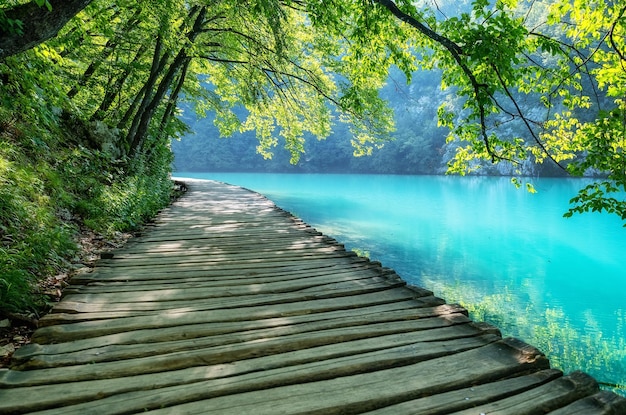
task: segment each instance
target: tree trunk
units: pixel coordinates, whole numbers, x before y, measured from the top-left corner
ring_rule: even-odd
[[[67,94],[68,98],[72,99],[78,92],[80,87],[84,87],[96,71],[114,52],[119,43],[128,32],[139,23],[138,17],[141,11],[140,9],[136,9],[132,17],[129,19],[121,30],[121,32],[116,35],[114,39],[108,39],[102,51],[101,55],[98,59],[94,59],[90,64],[76,84],[70,90]],[[116,18],[120,13],[118,10],[112,18],[112,19]]]
[[[114,101],[116,96],[118,95],[125,83],[128,77],[131,73],[131,69],[143,56],[148,50],[148,45],[144,43],[140,47],[132,61],[127,66],[123,73],[118,76],[112,84],[107,85],[104,97],[100,105],[90,118],[90,120],[102,120]],[[125,116],[120,122],[123,127],[132,114],[127,117]],[[143,96],[141,91],[139,95]],[[143,88],[142,91],[146,91]]]
[[[167,125],[171,119],[177,106],[178,99],[186,78],[189,66],[191,62],[191,58],[187,58],[180,73],[178,81],[175,88],[170,95],[165,111],[161,120],[159,130],[163,135],[166,130]]]
[[[117,125],[117,127],[121,130],[125,128],[130,120],[137,111],[140,104],[144,98],[147,91],[147,86],[145,83],[135,96],[132,102]]]
[[[136,113],[127,135],[127,141],[131,147],[131,153],[133,150],[132,142],[134,142],[141,117],[153,99],[153,94],[152,92],[159,76],[162,72],[169,59],[169,51],[162,54],[163,42],[161,35],[158,34],[154,51],[152,63],[149,76],[146,82],[138,94],[143,96],[140,101],[135,100],[133,104],[129,109],[130,113],[127,110],[127,114]]]
[[[33,1],[4,11],[7,18],[23,22],[23,34],[0,32],[0,61],[8,57],[25,51],[57,35],[60,29],[71,19],[94,0],[49,0],[53,10],[49,11],[46,7],[40,7]]]
[[[167,126],[173,118],[175,109],[177,108],[178,98],[183,87],[187,74],[189,66],[191,62],[191,58],[187,58],[179,75],[174,89],[170,95],[167,104],[160,122],[158,135],[155,139],[151,141],[149,146],[144,150],[147,159],[151,159],[153,151],[157,148],[161,141],[168,138]]]
[[[188,58],[183,48],[179,53],[169,67],[167,72],[159,84],[156,92],[148,99],[144,99],[145,105],[142,104],[134,120],[129,133],[130,154],[137,152],[141,147],[147,135],[149,125],[158,106],[164,98],[174,79],[177,72],[181,69]]]
[[[148,132],[148,128],[155,111],[165,96],[173,81],[176,75],[190,58],[187,53],[184,46],[178,53],[173,62],[171,63],[167,72],[162,79],[155,93],[151,94],[147,93],[136,115],[126,140],[130,146],[130,154],[133,154],[140,150]],[[203,25],[205,20],[207,8],[202,6],[195,20],[192,28],[187,37],[190,43],[193,44],[198,35],[202,32]],[[194,13],[193,8],[190,14]]]

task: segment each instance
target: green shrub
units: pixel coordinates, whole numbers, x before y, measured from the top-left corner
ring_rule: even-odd
[[[0,63],[0,312],[39,312],[46,301],[37,288],[41,280],[62,270],[76,254],[76,237],[79,226],[86,226],[105,235],[135,229],[169,203],[172,186],[169,176],[172,155],[166,143],[168,138],[161,137],[143,153],[129,159],[126,155],[123,133],[101,121],[87,121],[91,114],[83,114],[80,106],[67,100],[65,85],[55,77],[55,61],[61,58],[47,49],[38,52],[34,50]]]
[[[62,266],[63,259],[73,254],[76,248],[72,238],[72,228],[61,222],[56,214],[58,208],[55,200],[50,195],[45,186],[39,171],[23,159],[14,156],[21,154],[4,141],[0,154],[0,310],[17,311],[35,308],[42,299],[31,295],[32,289],[39,276],[47,275]]]
[[[152,217],[169,202],[173,184],[169,178],[169,153],[163,152],[160,160],[141,161],[121,167],[118,162],[107,165],[105,156],[99,152],[90,150],[58,150],[36,163],[22,151],[4,141],[0,154],[0,311],[22,312],[38,310],[45,300],[36,290],[36,284],[42,278],[60,270],[75,253],[76,247],[74,240],[78,224],[67,219],[77,217],[88,227],[107,236],[117,231],[133,230]],[[64,161],[53,166],[55,159]]]

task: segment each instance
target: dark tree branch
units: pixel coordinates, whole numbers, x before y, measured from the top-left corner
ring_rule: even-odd
[[[49,0],[53,10],[49,11],[46,7],[40,7],[34,1],[5,10],[5,16],[9,19],[22,21],[23,25],[23,33],[9,33],[0,31],[0,61],[8,57],[25,51],[57,35],[60,29],[71,19],[94,0]]]
[[[68,98],[73,99],[76,95],[81,87],[85,86],[89,80],[102,64],[104,62],[112,55],[122,40],[122,36],[127,34],[131,29],[140,23],[139,16],[141,12],[141,8],[137,8],[132,16],[123,27],[121,31],[117,33],[115,39],[108,39],[103,48],[103,50],[99,59],[94,59],[90,64],[78,81],[67,93]],[[115,15],[119,15],[118,11]]]
[[[613,48],[620,58],[622,62],[626,62],[626,53],[620,50],[615,41],[614,36],[615,29],[618,23],[626,12],[626,6],[621,9],[619,15],[613,23],[609,32],[609,40]]]
[[[94,112],[90,118],[90,120],[102,119],[113,103],[117,94],[120,93],[123,87],[131,73],[132,67],[137,64],[149,49],[149,45],[146,42],[141,44],[139,48],[134,55],[133,59],[124,69],[122,73],[118,75],[114,82],[109,84],[105,90],[105,93],[102,101],[98,109]],[[126,125],[127,120],[120,125]],[[134,104],[130,106],[134,109]]]
[[[478,107],[481,130],[481,136],[487,152],[494,163],[499,157],[493,150],[487,134],[485,104],[482,98],[483,95],[487,95],[489,99],[493,99],[488,90],[488,85],[480,83],[470,68],[462,57],[464,52],[462,48],[450,39],[437,33],[415,18],[400,10],[394,2],[390,0],[373,0],[387,9],[397,18],[413,27],[432,40],[444,47],[452,56],[454,60],[459,66],[471,84]]]
[[[185,82],[187,75],[189,66],[191,62],[192,58],[187,58],[184,63],[180,73],[178,77],[178,80],[174,89],[170,95],[167,105],[160,123],[159,134],[160,138],[166,137],[166,129],[167,125],[172,119],[176,109],[179,96]]]
[[[162,101],[175,78],[176,74],[180,72],[190,58],[187,53],[187,48],[183,47],[176,55],[161,79],[158,86],[154,92],[148,91],[148,93],[144,98],[144,102],[140,107],[141,111],[137,113],[127,136],[127,141],[130,145],[130,154],[133,155],[141,150],[145,139],[148,134],[149,125],[157,108]],[[192,27],[186,37],[190,44],[193,44],[201,32],[207,11],[207,7],[200,7]],[[196,11],[193,7],[189,16],[194,15]],[[160,75],[161,70],[156,74]]]
[[[541,141],[534,131],[528,119],[524,115],[515,98],[510,91],[499,71],[496,65],[491,65],[498,78],[501,85],[507,96],[511,102],[514,106],[518,115],[521,119],[525,125],[527,130],[537,144],[548,157],[553,162],[560,168],[565,171],[567,169],[559,163],[549,152],[545,146]]]

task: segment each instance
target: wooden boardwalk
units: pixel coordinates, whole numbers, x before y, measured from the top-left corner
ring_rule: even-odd
[[[100,260],[94,271],[75,277],[62,300],[42,322],[31,343],[17,351],[10,370],[0,371],[0,413],[85,414],[171,413],[178,414],[469,414],[626,414],[626,399],[598,389],[595,380],[581,373],[564,374],[551,368],[543,353],[515,339],[502,339],[496,328],[471,321],[462,307],[446,304],[427,290],[408,286],[391,270],[345,251],[343,246],[274,206],[268,199],[244,189],[213,182],[191,181],[188,194],[160,214],[155,224],[109,259]]]

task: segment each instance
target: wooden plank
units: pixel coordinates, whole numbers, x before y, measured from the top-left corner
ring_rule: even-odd
[[[116,413],[105,406],[90,404],[96,400],[110,397],[110,400],[125,399],[124,393],[143,391],[152,393],[161,389],[168,393],[172,387],[189,386],[199,382],[210,388],[212,381],[219,381],[238,376],[248,382],[247,389],[263,387],[263,383],[257,380],[259,371],[275,383],[290,384],[292,371],[296,378],[323,379],[396,366],[403,363],[408,364],[458,353],[484,346],[499,340],[494,336],[486,335],[477,337],[432,342],[427,345],[412,342],[406,338],[390,336],[381,339],[379,344],[372,344],[362,340],[294,351],[269,358],[256,358],[215,365],[188,368],[163,373],[157,376],[147,374],[111,379],[103,378],[86,382],[56,383],[60,380],[66,382],[72,377],[66,368],[67,377],[58,376],[47,370],[55,384],[14,388],[10,390],[13,400],[0,401],[0,411],[36,411],[63,404],[65,413]],[[21,372],[13,376],[27,378],[28,373]],[[85,403],[74,408],[67,405]],[[15,383],[26,384],[23,380]],[[380,349],[381,344],[386,347]]]
[[[332,328],[348,327],[363,324],[401,321],[437,317],[446,317],[453,314],[467,315],[467,311],[460,306],[446,304],[441,306],[416,308],[413,300],[365,308],[356,314],[351,310],[344,310],[295,316],[288,318],[273,318],[261,320],[241,321],[237,324],[217,322],[209,323],[181,324],[174,327],[142,329],[98,337],[74,340],[70,342],[47,344],[31,343],[20,348],[14,355],[14,363],[18,365],[37,355],[67,353],[92,349],[108,345],[116,345],[164,342],[235,333],[239,333],[242,340],[250,340],[258,333],[262,336],[270,336],[264,330],[276,330],[274,335]],[[489,330],[481,328],[484,332]]]
[[[477,406],[473,408],[453,413],[457,415],[473,415],[480,413],[498,415],[532,415],[540,413],[547,413],[558,409],[587,396],[598,392],[598,384],[593,378],[581,372],[575,372],[569,375],[516,395]]]
[[[228,287],[243,290],[270,290],[274,292],[284,292],[289,285],[302,285],[302,287],[320,285],[326,282],[339,281],[358,280],[378,276],[382,274],[393,275],[391,271],[381,270],[372,267],[334,269],[330,271],[326,270],[310,271],[305,270],[291,273],[261,273],[251,277],[246,275],[237,275],[233,276],[226,274],[215,277],[206,276],[199,278],[177,280],[167,279],[168,273],[162,273],[162,280],[132,280],[127,282],[115,281],[95,281],[86,285],[72,286],[65,290],[65,298],[72,294],[92,294],[115,293],[125,293],[137,291],[156,291],[205,289],[209,288],[218,289]]]
[[[226,239],[239,238],[240,240],[247,239],[253,239],[257,237],[267,237],[271,235],[275,238],[301,237],[303,234],[308,233],[320,236],[320,232],[311,229],[307,230],[293,227],[278,226],[274,228],[262,229],[240,229],[237,231],[236,226],[231,226],[230,229],[224,226],[220,229],[215,229],[214,232],[178,232],[158,234],[142,236],[140,243],[144,244],[149,243],[173,241],[184,239],[187,240],[194,240],[209,239],[215,242]]]
[[[122,249],[113,253],[113,258],[107,261],[117,261],[168,257],[168,256],[180,258],[184,261],[185,257],[204,255],[231,254],[253,250],[258,253],[277,252],[296,252],[310,250],[345,250],[344,245],[334,242],[297,238],[287,241],[283,238],[278,239],[268,240],[261,245],[256,241],[249,240],[243,241],[224,241],[229,243],[222,243],[218,245],[207,243],[201,244],[196,242],[195,244],[191,243],[184,247],[168,248],[168,244],[158,245],[150,244],[149,248],[129,250]]]
[[[549,414],[553,415],[621,415],[626,414],[626,398],[607,391],[601,391],[593,395],[579,400],[569,405],[554,411]]]
[[[492,344],[465,352],[417,364],[358,375],[337,378],[322,382],[315,382],[245,393],[235,396],[228,396],[212,399],[209,407],[206,401],[198,401],[181,405],[175,409],[180,413],[199,413],[239,414],[243,413],[272,414],[283,412],[296,413],[301,412],[327,414],[356,413],[376,408],[397,400],[403,400],[410,396],[416,396],[444,391],[467,385],[482,383],[524,372],[528,367],[547,369],[547,361],[534,349],[525,346],[509,344],[502,342]],[[166,413],[167,409],[154,411],[157,413]],[[415,376],[420,373],[428,373],[428,376]],[[447,365],[455,363],[454,368]]]
[[[291,275],[297,276],[301,274],[319,275],[339,270],[351,270],[367,268],[378,269],[374,264],[365,262],[357,258],[349,258],[349,260],[333,261],[312,259],[305,262],[293,262],[279,266],[275,264],[254,264],[246,267],[240,264],[218,266],[199,266],[183,269],[177,269],[175,273],[170,272],[166,269],[162,270],[143,272],[139,269],[131,274],[119,270],[115,271],[98,269],[93,272],[79,274],[73,277],[70,282],[74,285],[83,284],[89,284],[95,282],[104,283],[111,282],[138,283],[144,281],[156,281],[160,283],[164,280],[168,280],[172,283],[176,283],[181,280],[197,279],[209,280],[214,279],[261,278],[269,276],[278,276],[287,277]]]
[[[355,310],[365,307],[404,301],[414,299],[416,307],[440,305],[444,303],[441,299],[430,297],[420,297],[420,294],[408,289],[398,289],[355,296],[306,301],[284,304],[277,310],[264,305],[229,309],[216,309],[202,310],[193,312],[181,310],[177,312],[170,310],[166,314],[146,315],[132,318],[132,313],[92,313],[87,319],[79,315],[57,313],[49,314],[40,320],[41,327],[33,334],[32,341],[40,343],[59,342],[149,328],[169,327],[202,322],[232,322],[256,320],[278,317],[285,318],[300,315],[339,310]],[[100,319],[109,320],[105,322],[99,321]]]
[[[222,283],[219,285],[214,283],[205,287],[197,283],[192,291],[187,287],[163,288],[152,290],[146,287],[142,290],[103,292],[79,294],[69,294],[64,296],[64,302],[96,304],[101,303],[111,304],[141,301],[146,302],[183,300],[258,295],[291,293],[296,291],[309,293],[340,289],[342,285],[351,286],[386,285],[407,284],[394,273],[375,271],[328,274],[315,277],[292,279],[268,282],[261,281],[245,285],[234,285]],[[63,304],[59,304],[57,309],[62,308]]]
[[[110,311],[150,311],[184,309],[188,311],[273,304],[357,295],[373,292],[382,291],[406,285],[405,281],[389,279],[382,277],[370,278],[315,285],[304,285],[300,288],[283,290],[275,292],[268,290],[258,292],[242,289],[215,288],[190,290],[169,290],[122,293],[84,294],[69,295],[63,302],[56,305],[52,311],[56,312],[75,313],[79,312],[84,313]]]
[[[188,229],[204,229],[219,226],[233,226],[240,225],[240,229],[257,226],[266,226],[272,223],[281,223],[290,228],[305,231],[314,231],[312,227],[301,220],[297,218],[292,217],[281,212],[276,211],[268,214],[256,216],[253,212],[237,216],[223,217],[219,215],[211,215],[211,217],[204,217],[187,215],[181,212],[179,213],[180,217],[177,219],[173,216],[169,218],[165,218],[143,228],[143,236],[157,235],[161,232],[178,232]]]
[[[330,265],[340,263],[346,258],[351,259],[355,257],[356,253],[346,252],[338,252],[326,254],[308,255],[304,258],[298,256],[281,258],[280,256],[269,258],[255,258],[251,257],[244,259],[221,259],[209,260],[202,262],[184,262],[175,266],[176,271],[195,270],[213,270],[217,268],[237,270],[241,269],[262,268],[277,268],[297,266],[311,260],[319,261],[320,263]],[[163,272],[172,272],[172,264],[145,264],[138,266],[110,267],[105,267],[99,268],[99,275],[114,274],[124,273],[130,275]]]
[[[477,415],[482,413],[476,408],[480,405],[499,400],[535,388],[562,376],[562,372],[554,369],[548,369],[529,374],[460,389],[448,392],[434,394],[417,399],[405,401],[398,404],[386,406],[382,408],[367,412],[367,415],[447,415],[464,410],[470,410],[471,415]],[[483,412],[487,414],[493,412]]]
[[[130,262],[100,261],[98,267],[113,269],[122,268],[127,272],[143,268],[154,269],[171,268],[173,264],[177,268],[193,266],[197,263],[209,265],[214,264],[218,265],[231,263],[240,264],[261,264],[276,263],[278,264],[296,261],[305,261],[310,258],[315,259],[341,258],[354,256],[356,254],[340,249],[335,249],[326,251],[313,251],[309,252],[305,251],[293,254],[288,254],[278,253],[265,255],[254,253],[248,253],[225,255],[191,257],[183,262],[171,262],[167,260],[138,260],[134,263]]]
[[[263,354],[246,359],[237,360],[221,359],[207,350],[208,361],[200,365],[191,365],[182,360],[180,354],[176,354],[174,364],[170,366],[162,359],[157,362],[158,368],[143,365],[149,363],[143,359],[124,362],[102,363],[72,367],[58,367],[33,371],[12,371],[2,379],[2,384],[13,388],[17,386],[40,385],[141,376],[147,373],[157,373],[165,378],[171,371],[175,377],[196,367],[210,368],[211,378],[258,371],[267,371],[274,368],[310,364],[311,368],[319,367],[323,363],[325,370],[347,370],[341,367],[346,362],[352,365],[356,358],[363,364],[382,366],[392,361],[394,366],[399,362],[396,353],[404,353],[403,359],[420,360],[442,356],[481,346],[500,339],[493,335],[481,335],[459,338],[437,340],[433,337],[425,343],[420,343],[413,333],[405,333],[382,336],[374,339],[363,339],[335,343],[309,348],[302,348],[278,354]],[[197,378],[179,379],[176,384],[196,383]],[[288,371],[306,371],[308,367],[290,367]],[[330,375],[320,370],[319,376],[326,377]],[[287,375],[284,381],[289,382]],[[313,376],[310,370],[308,376]]]
[[[143,239],[136,242],[141,242],[150,241],[153,236],[159,237],[161,235],[180,233],[184,231],[194,231],[197,233],[215,228],[223,228],[230,232],[224,235],[228,237],[230,233],[235,233],[250,230],[260,229],[264,227],[269,228],[273,225],[283,224],[283,228],[274,225],[273,229],[278,233],[285,234],[292,230],[316,232],[313,228],[300,220],[296,220],[277,211],[269,211],[265,214],[256,215],[254,211],[248,212],[242,212],[237,215],[231,215],[226,217],[207,211],[207,217],[193,217],[182,213],[180,219],[171,219],[163,222],[157,225],[145,227],[141,233]]]
[[[381,293],[407,285],[402,279],[396,282],[384,280],[378,281],[367,279],[363,284],[356,284],[352,281],[297,291],[277,294],[265,294],[229,297],[223,296],[211,298],[211,291],[202,291],[195,293],[186,293],[187,298],[168,301],[162,298],[159,302],[155,296],[146,296],[145,301],[141,301],[140,295],[136,297],[136,301],[122,303],[112,302],[108,304],[104,302],[73,302],[68,299],[57,305],[45,319],[46,325],[57,316],[63,316],[56,321],[69,320],[74,322],[89,319],[96,319],[159,314],[163,312],[174,313],[266,306],[271,305],[283,306],[291,303],[366,295],[372,293]]]
[[[380,323],[348,327],[332,328],[301,332],[282,329],[267,329],[245,334],[238,333],[173,341],[146,344],[116,345],[104,346],[89,350],[81,350],[76,352],[51,355],[47,354],[32,356],[21,365],[11,366],[17,370],[65,366],[134,359],[146,358],[145,367],[157,367],[160,361],[168,360],[168,365],[176,361],[183,365],[195,363],[200,359],[207,364],[210,356],[231,361],[261,354],[260,341],[263,349],[268,349],[275,353],[286,350],[290,351],[298,348],[308,348],[332,343],[349,341],[357,339],[378,337],[389,334],[415,332],[415,337],[426,341],[439,339],[443,336],[450,338],[466,337],[481,334],[481,330],[472,325],[468,325],[470,320],[465,315],[451,315],[444,318],[430,318],[411,321],[395,321],[393,325],[387,323]]]
[[[173,242],[142,244],[136,244],[119,249],[114,252],[114,258],[127,258],[134,255],[151,256],[158,256],[167,252],[184,254],[190,251],[203,252],[209,252],[214,251],[227,252],[248,249],[254,244],[263,251],[276,248],[285,249],[296,249],[312,247],[321,247],[330,245],[339,246],[344,246],[332,238],[321,236],[316,236],[304,234],[288,239],[283,237],[279,238],[260,237],[253,240],[245,240],[241,238],[220,240],[219,246],[215,246],[211,240],[204,241],[200,240],[192,240],[190,241],[183,239]]]
[[[232,287],[236,288],[259,284],[278,284],[292,281],[296,284],[308,279],[320,282],[325,278],[331,280],[335,274],[340,279],[355,279],[366,278],[388,272],[387,270],[378,270],[374,268],[344,268],[334,267],[330,270],[321,269],[317,271],[307,270],[301,270],[290,272],[260,272],[254,275],[225,273],[219,275],[202,273],[183,278],[167,279],[167,273],[161,274],[161,278],[140,279],[127,281],[119,279],[111,281],[107,280],[99,281],[95,279],[84,285],[73,285],[66,289],[67,295],[74,294],[128,292],[146,290],[168,290],[174,288],[187,289]]]
[[[354,365],[346,371],[340,367],[338,374],[322,362],[297,366],[287,370],[265,371],[149,391],[133,392],[113,396],[96,401],[64,408],[65,414],[77,414],[126,413],[146,409],[161,413],[192,413],[245,414],[309,413],[330,414],[358,413],[421,396],[467,387],[525,373],[529,371],[547,369],[547,360],[535,349],[510,339],[457,353],[410,364],[369,371],[357,357]],[[429,376],[418,376],[425,373]],[[411,351],[419,353],[419,349]]]
[[[206,233],[202,234],[192,234],[183,232],[179,235],[164,235],[151,241],[144,240],[143,237],[121,249],[122,253],[126,248],[130,251],[143,251],[149,246],[153,246],[157,248],[163,246],[165,250],[171,250],[168,246],[177,242],[201,248],[209,245],[218,246],[223,244],[225,247],[241,244],[245,244],[251,241],[258,240],[277,245],[283,242],[283,247],[288,245],[292,242],[296,242],[301,241],[303,237],[324,237],[320,232],[302,229],[293,229],[278,233],[273,233],[265,231],[251,232],[242,232],[226,234],[220,233],[210,234]]]
[[[239,304],[240,308],[234,308],[233,304],[226,301],[218,305],[210,304],[205,306],[196,304],[182,308],[165,308],[157,310],[140,311],[136,310],[120,311],[108,311],[85,313],[50,313],[39,321],[39,326],[43,329],[51,325],[58,324],[66,325],[73,324],[79,324],[90,321],[97,322],[104,320],[111,320],[105,323],[109,326],[117,326],[113,321],[123,320],[124,324],[134,317],[148,320],[154,317],[165,316],[182,319],[184,314],[195,314],[196,318],[204,319],[207,313],[213,315],[220,316],[227,315],[226,320],[231,321],[238,321],[247,320],[248,311],[256,312],[259,307],[264,308],[280,304],[268,302],[243,305]],[[313,311],[303,309],[299,306],[292,303],[283,304],[280,309],[275,309],[272,314],[254,314],[254,318],[260,319],[274,317],[281,315],[290,317],[313,312],[327,311],[365,307],[370,305],[385,304],[390,302],[406,300],[410,297],[401,297],[390,300],[388,295],[377,295],[376,302],[368,304],[346,304],[345,297],[339,297],[331,302],[330,308],[320,309],[316,307]],[[427,296],[416,299],[416,306],[431,306],[445,304],[443,300],[437,297]],[[375,291],[376,294],[387,294],[381,291]],[[400,293],[391,293],[390,296],[395,296]],[[43,341],[43,338],[37,337],[37,341]],[[136,328],[128,328],[134,331]]]

